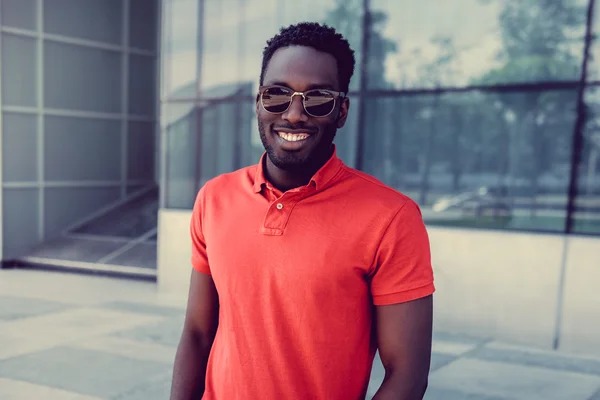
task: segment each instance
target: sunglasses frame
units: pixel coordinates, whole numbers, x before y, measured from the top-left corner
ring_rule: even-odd
[[[268,85],[259,87],[259,91],[260,101],[261,106],[267,113],[274,114],[282,114],[288,111],[293,101],[293,98],[298,95],[302,97],[302,105],[304,110],[308,115],[316,118],[320,118],[329,116],[335,109],[336,104],[338,99],[344,100],[346,97],[346,93],[327,89],[312,89],[302,92],[295,91],[289,87],[278,85]],[[334,103],[330,112],[325,115],[319,116],[311,114],[307,109],[305,104],[306,100],[305,94],[313,91],[316,91],[330,93],[333,97]],[[286,109],[280,112],[272,112],[266,109],[264,105],[263,96],[266,90],[270,89],[272,88],[279,88],[291,91],[290,100]]]

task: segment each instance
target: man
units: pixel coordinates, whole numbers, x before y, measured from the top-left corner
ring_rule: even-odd
[[[347,41],[331,28],[313,23],[301,23],[281,30],[265,47],[256,108],[260,134],[266,152],[258,164],[211,180],[199,191],[192,216],[193,267],[187,314],[175,364],[171,399],[242,400],[320,399],[325,400],[365,399],[374,356],[377,348],[387,374],[374,399],[421,400],[426,389],[431,353],[433,276],[427,235],[418,207],[412,200],[365,174],[347,167],[336,155],[333,137],[346,121],[350,107],[347,94],[356,61]]]

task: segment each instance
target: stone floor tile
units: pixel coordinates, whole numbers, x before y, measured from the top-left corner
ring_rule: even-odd
[[[155,323],[163,318],[156,316],[96,308],[78,308],[57,313],[4,322],[0,322],[0,331],[4,336],[21,337],[25,336],[38,338],[45,337],[52,337],[64,339],[64,343],[71,340],[112,333],[121,330],[128,330],[146,324]]]
[[[138,342],[123,338],[107,336],[93,338],[71,343],[70,347],[99,351],[136,359],[160,362],[170,364],[174,362],[176,350],[175,346],[171,347],[149,342]]]
[[[0,320],[6,321],[52,313],[61,311],[75,307],[71,304],[53,301],[32,299],[26,297],[4,296],[0,295]]]
[[[162,376],[169,373],[172,369],[169,364],[149,361],[143,361],[108,353],[68,347],[58,347],[53,349],[0,361],[0,376],[81,394],[105,399],[126,391],[158,376]]]
[[[169,372],[157,377],[154,379],[147,381],[128,390],[111,397],[111,400],[169,400],[172,380],[172,374],[170,370]]]
[[[431,357],[430,372],[431,373],[440,369],[446,366],[457,359],[457,357],[452,355],[436,353],[432,353]]]
[[[35,399],[54,400],[101,400],[100,398],[78,394],[50,387],[38,385],[27,382],[3,378],[0,378],[0,399],[9,400],[31,400]]]
[[[472,350],[477,346],[477,343],[465,343],[457,341],[438,339],[434,339],[432,345],[432,351],[436,353],[457,356],[459,356]]]
[[[19,336],[9,336],[0,334],[0,360],[6,359],[48,349],[64,343],[66,339],[55,336],[49,336],[41,334],[34,335],[32,334],[26,334]]]
[[[46,271],[19,269],[0,270],[1,277],[0,282],[0,295],[20,297],[25,295],[30,299],[46,300],[87,306],[112,301],[156,302],[157,296],[156,283],[126,279],[118,279],[107,277],[51,271]]]
[[[490,396],[478,394],[467,393],[455,390],[447,389],[441,389],[430,387],[427,391],[424,400],[510,400],[502,397]]]
[[[473,358],[490,361],[496,361],[530,366],[534,366],[564,371],[600,375],[600,359],[575,357],[551,351],[544,351],[514,346],[508,346],[489,344],[469,353],[468,357]]]
[[[469,336],[468,335],[452,333],[435,331],[433,333],[433,341],[446,342],[450,342],[456,344],[462,344],[468,346],[474,347],[482,344],[488,341],[488,339]]]
[[[382,364],[378,353],[377,352],[373,365],[368,392],[368,397],[374,395],[381,385],[385,376],[385,370]],[[456,357],[444,354],[432,353],[430,371],[432,372],[447,365],[452,362],[456,359]]]
[[[595,393],[588,399],[586,400],[600,400],[600,387],[596,393]]]
[[[493,362],[464,358],[458,360],[430,375],[430,384],[437,389],[446,389],[487,396],[494,396],[514,400],[587,400],[600,386],[600,377],[537,367],[522,366],[508,363]]]
[[[118,301],[100,304],[100,307],[114,310],[139,313],[140,314],[148,314],[166,317],[178,317],[183,318],[185,314],[185,308],[164,306],[152,304]]]
[[[177,347],[179,343],[183,326],[183,317],[177,317],[175,318],[166,318],[154,323],[141,326],[128,330],[124,330],[116,333],[112,336],[128,339],[139,342],[150,342],[159,344],[170,347]]]

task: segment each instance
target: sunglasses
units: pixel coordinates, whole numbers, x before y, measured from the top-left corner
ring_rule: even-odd
[[[275,85],[271,86],[261,86],[259,90],[261,104],[265,111],[275,114],[280,114],[286,112],[289,108],[295,95],[302,96],[302,100],[303,107],[307,114],[314,117],[325,117],[331,114],[335,108],[337,98],[345,98],[346,93],[331,90],[321,89],[314,89],[303,92],[297,92],[289,88],[282,86]]]

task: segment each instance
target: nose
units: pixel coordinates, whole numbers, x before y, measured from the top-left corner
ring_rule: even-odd
[[[307,122],[309,118],[304,109],[302,102],[303,101],[302,96],[298,95],[293,96],[290,106],[287,111],[283,113],[282,118],[288,121],[293,124],[299,122]]]

